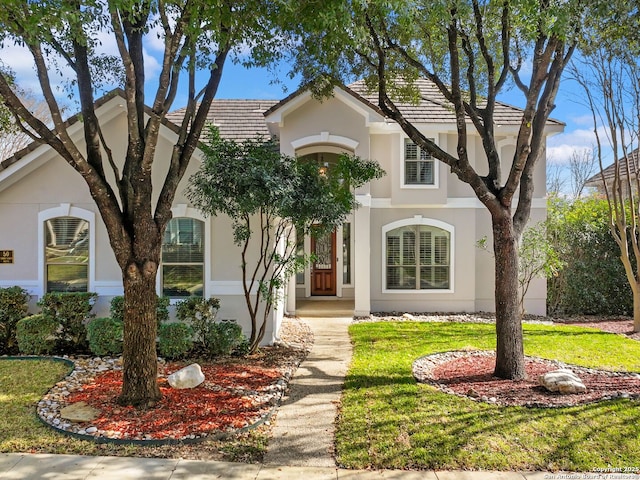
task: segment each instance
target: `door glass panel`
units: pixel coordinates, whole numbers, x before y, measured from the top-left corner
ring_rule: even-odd
[[[329,232],[316,238],[315,243],[315,252],[316,259],[314,263],[314,269],[331,270],[333,254],[332,249],[332,234]]]

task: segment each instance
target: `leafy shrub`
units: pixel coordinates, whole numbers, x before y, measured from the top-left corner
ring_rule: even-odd
[[[176,315],[179,321],[188,323],[193,327],[194,333],[200,347],[206,351],[208,350],[207,341],[210,335],[211,330],[215,324],[216,317],[220,304],[219,299],[215,298],[204,299],[200,297],[189,297],[177,303],[176,308]]]
[[[159,297],[158,295],[157,300],[156,311],[158,327],[163,323],[169,321],[169,314],[168,307],[170,303],[170,297]],[[110,306],[110,314],[111,318],[124,322],[124,296],[116,296],[112,298]]]
[[[620,251],[610,231],[608,223],[608,206],[606,200],[595,197],[577,199],[571,202],[552,197],[548,204],[547,235],[565,266],[559,273],[548,280],[548,292],[547,307],[550,314],[557,315],[587,314],[628,315],[633,311],[633,301],[631,292],[620,257]]]
[[[246,338],[242,332],[241,327],[234,322],[230,321],[216,322],[209,331],[206,341],[207,349],[207,353],[211,356],[218,356],[236,354],[242,355],[248,353],[249,345]]]
[[[162,324],[159,329],[159,351],[161,356],[172,359],[184,357],[193,347],[193,329],[185,323],[181,322]]]
[[[57,322],[61,327],[58,339],[58,347],[64,352],[87,352],[88,346],[86,324],[89,319],[93,317],[90,312],[94,305],[97,294],[90,292],[55,292],[45,294],[38,303],[42,310],[41,313]]]
[[[27,315],[29,298],[28,292],[20,287],[14,286],[15,287],[0,288],[0,354],[9,354],[18,352],[18,346],[16,338],[16,323]]]
[[[40,355],[52,353],[56,346],[57,332],[60,324],[54,319],[44,314],[36,314],[24,318],[17,322],[16,329],[16,336],[19,349],[21,353],[29,355]]]
[[[93,319],[87,326],[89,347],[92,353],[99,356],[110,355],[118,355],[122,353],[123,322],[119,320],[106,317]]]

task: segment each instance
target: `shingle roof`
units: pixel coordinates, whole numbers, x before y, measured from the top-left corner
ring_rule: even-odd
[[[452,105],[445,98],[434,83],[425,78],[415,80],[415,85],[418,89],[421,101],[417,104],[404,101],[397,101],[396,105],[408,121],[416,123],[455,123],[455,116]],[[523,110],[519,108],[500,102],[496,102],[494,117],[496,123],[502,125],[520,125],[522,117]],[[349,89],[372,104],[377,104],[377,93],[369,91],[363,79],[348,85]],[[564,125],[564,123],[550,118],[547,123],[558,125]]]
[[[207,116],[207,121],[218,127],[222,138],[238,141],[255,138],[257,134],[269,139],[270,134],[263,113],[279,102],[275,100],[251,100],[239,99],[235,100],[217,99],[214,100]],[[170,121],[179,125],[184,115],[184,109],[180,109],[168,114],[166,118]]]
[[[625,157],[618,160],[618,169],[621,178],[626,178],[627,168],[628,168],[632,179],[636,178],[637,175],[640,170],[640,153],[639,149],[635,149]],[[615,176],[616,168],[616,162],[606,168],[601,172],[597,173],[584,182],[588,186],[595,186],[602,185],[602,176],[603,174],[606,181],[612,180]]]

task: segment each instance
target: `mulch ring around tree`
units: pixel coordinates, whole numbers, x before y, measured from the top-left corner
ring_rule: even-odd
[[[525,357],[527,379],[519,381],[505,380],[493,376],[495,364],[495,353],[490,351],[469,350],[471,351],[452,351],[421,357],[413,363],[413,374],[417,381],[432,385],[444,392],[484,402],[507,406],[546,407],[565,407],[618,398],[640,399],[640,374],[612,372],[585,368],[534,357]],[[538,384],[538,376],[560,368],[568,368],[579,376],[587,388],[586,393],[562,394],[548,391]]]
[[[262,348],[256,354],[243,358],[228,357],[213,361],[198,361],[206,380],[197,387],[189,389],[174,389],[168,384],[167,376],[193,362],[158,362],[158,382],[163,398],[155,407],[147,409],[120,406],[116,401],[122,386],[121,358],[86,358],[74,359],[75,369],[69,376],[54,386],[37,405],[38,415],[43,422],[65,433],[101,442],[162,444],[167,443],[192,442],[207,438],[219,438],[238,433],[263,423],[273,413],[286,389],[290,378],[311,347],[313,338],[308,326],[292,318],[285,330],[296,330],[293,342]],[[66,420],[61,415],[61,409],[83,402],[97,412],[94,419],[84,422]]]

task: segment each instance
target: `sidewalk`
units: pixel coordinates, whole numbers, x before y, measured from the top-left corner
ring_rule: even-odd
[[[315,340],[312,350],[293,376],[288,395],[278,410],[268,451],[263,465],[204,461],[127,457],[104,457],[38,454],[0,454],[0,480],[37,480],[41,479],[66,480],[82,480],[86,479],[115,480],[141,479],[148,480],[200,480],[223,479],[254,480],[334,480],[338,479],[355,480],[551,480],[560,476],[543,472],[521,473],[511,472],[422,471],[385,470],[381,471],[360,471],[335,468],[333,442],[337,409],[344,379],[352,354],[352,350],[347,328],[350,318],[308,318],[308,322],[314,332]],[[588,478],[581,475],[574,478]]]
[[[554,479],[553,475],[538,472],[525,474],[505,472],[476,472],[448,471],[444,472],[388,470],[380,471],[362,471],[338,469],[334,467],[303,467],[247,464],[168,459],[118,457],[97,457],[43,454],[0,454],[0,479],[5,480],[132,480],[136,479],[153,480],[205,480],[222,479],[245,480],[367,480],[371,479],[382,480],[533,480]]]

